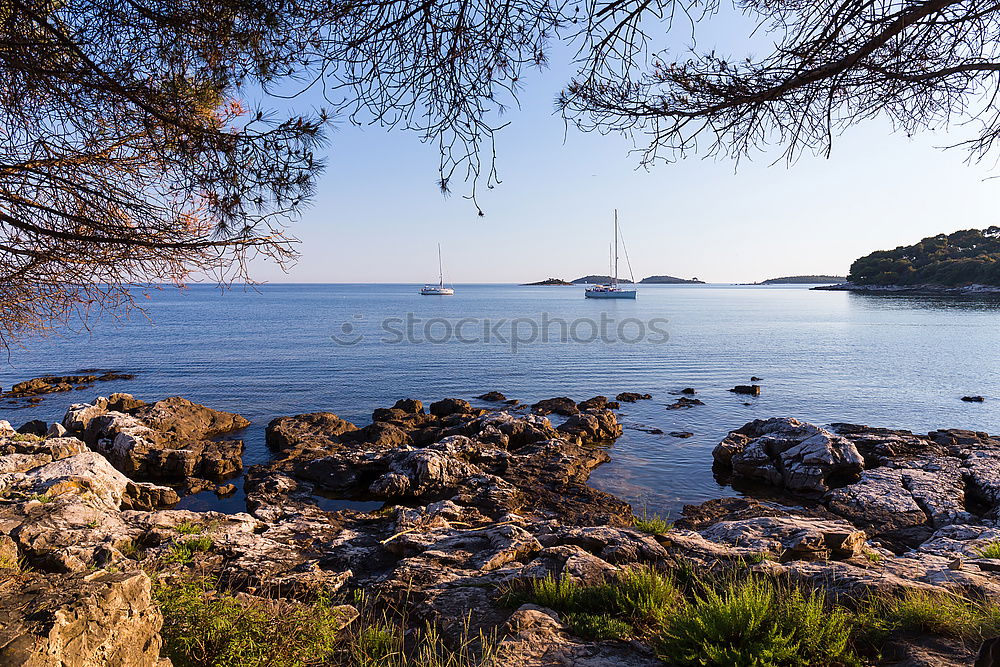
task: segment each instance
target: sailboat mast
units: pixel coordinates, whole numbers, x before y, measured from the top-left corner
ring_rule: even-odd
[[[614,215],[614,242],[615,246],[614,253],[614,269],[612,282],[612,286],[617,286],[618,282],[618,230],[617,211],[615,208]]]
[[[443,283],[443,266],[441,252],[441,246],[438,242],[439,266],[439,286],[443,288],[444,284]]]

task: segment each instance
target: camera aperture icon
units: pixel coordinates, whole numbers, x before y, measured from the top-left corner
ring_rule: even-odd
[[[364,320],[364,315],[355,313],[352,317],[353,322],[350,320],[346,320],[340,324],[337,332],[331,334],[331,338],[338,344],[344,346],[352,346],[361,342],[364,337],[360,325]]]

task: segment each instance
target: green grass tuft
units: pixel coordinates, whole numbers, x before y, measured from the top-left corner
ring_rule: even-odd
[[[192,562],[196,553],[209,551],[213,546],[213,542],[211,538],[207,537],[200,537],[174,543],[170,548],[164,559],[167,563],[174,563],[184,565],[188,564]]]
[[[851,646],[853,618],[847,611],[827,605],[823,595],[817,592],[804,593],[797,587],[778,584],[770,579],[751,577],[714,587],[709,587],[665,622],[661,631],[654,641],[658,655],[672,664],[687,666],[750,667],[826,665],[861,665]]]
[[[268,601],[252,602],[212,591],[206,581],[194,581],[165,584],[159,581],[153,590],[164,617],[163,636],[163,655],[170,658],[176,667],[225,667],[239,665],[249,667],[298,667],[321,663],[331,656],[337,631],[336,612],[322,601],[308,606]]]
[[[919,633],[940,635],[973,642],[980,642],[988,638],[1000,635],[1000,605],[986,601],[972,600],[949,593],[916,590],[907,592],[899,597],[882,597],[869,600],[863,612],[868,622],[867,639],[874,644],[893,632],[899,630]]]
[[[499,667],[499,650],[495,637],[468,633],[468,623],[449,646],[432,626],[409,628],[405,616],[400,616],[376,599],[361,593],[353,601],[362,615],[346,626],[340,610],[330,600],[323,598],[307,603],[234,596],[214,589],[214,582],[202,579],[178,580],[156,578],[153,592],[163,614],[163,656],[171,659],[176,667],[303,667],[319,666],[368,667]]]
[[[192,535],[197,534],[203,531],[204,527],[202,524],[185,520],[174,526],[174,530],[178,533],[184,535]]]
[[[528,582],[526,589],[509,591],[501,600],[509,606],[517,606],[527,601],[555,610],[563,614],[571,630],[584,637],[593,638],[623,638],[640,634],[659,623],[681,601],[681,593],[670,575],[649,567],[636,567],[622,570],[614,577],[602,583],[589,585],[582,584],[573,579],[548,577]]]
[[[666,533],[673,529],[673,524],[663,517],[658,514],[649,515],[644,509],[642,516],[633,515],[633,525],[640,531],[653,535],[661,535]]]
[[[1000,541],[992,541],[984,546],[978,553],[982,558],[995,559],[1000,559]]]
[[[883,560],[883,555],[876,551],[866,550],[863,553],[863,554],[867,561],[873,564],[880,564]]]

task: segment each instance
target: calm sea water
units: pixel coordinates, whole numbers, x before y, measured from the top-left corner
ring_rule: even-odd
[[[89,331],[28,342],[0,367],[0,387],[43,374],[62,374],[89,367],[136,372],[136,380],[101,384],[88,391],[49,395],[42,404],[21,410],[0,409],[0,418],[18,424],[32,418],[58,420],[69,403],[124,390],[147,400],[178,394],[215,408],[239,412],[254,423],[245,434],[248,464],[268,459],[262,428],[275,416],[326,410],[365,424],[372,410],[406,396],[430,401],[445,397],[470,397],[494,389],[526,402],[564,394],[577,400],[624,391],[651,392],[654,400],[622,405],[625,434],[612,448],[612,461],[596,471],[591,482],[649,510],[676,514],[684,504],[735,493],[713,478],[711,450],[727,432],[754,418],[792,416],[818,423],[848,421],[923,431],[952,426],[1000,433],[1000,300],[872,296],[812,291],[800,286],[643,286],[636,301],[587,301],[580,287],[524,287],[504,285],[457,285],[454,297],[420,297],[414,285],[273,285],[225,292],[203,286],[154,293],[148,303],[148,319],[93,323]],[[242,510],[242,496],[220,502],[203,493],[185,501],[185,506]],[[706,405],[682,410],[665,410],[683,387],[694,387]],[[762,378],[763,395],[750,399],[726,391],[755,375]],[[693,432],[689,440],[649,434],[631,427]],[[984,394],[984,404],[961,403],[965,394]]]

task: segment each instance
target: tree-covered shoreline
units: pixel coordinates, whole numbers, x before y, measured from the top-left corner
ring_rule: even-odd
[[[914,285],[930,285],[952,287],[979,285],[1000,286],[1000,227],[991,226],[983,230],[971,229],[928,237],[911,246],[900,246],[892,250],[880,250],[860,258],[852,264],[848,280],[855,285],[905,286]]]

